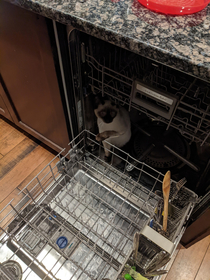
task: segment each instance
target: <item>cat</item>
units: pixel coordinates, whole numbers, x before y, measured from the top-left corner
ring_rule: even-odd
[[[119,148],[124,146],[130,140],[131,136],[131,126],[129,114],[127,110],[108,99],[96,96],[95,99],[95,105],[94,112],[97,118],[97,123],[99,131],[96,137],[96,141],[102,141],[104,147],[105,155],[105,161],[109,162],[111,159],[111,152],[108,150],[111,150],[111,146],[109,143]],[[108,142],[104,142],[105,139]]]

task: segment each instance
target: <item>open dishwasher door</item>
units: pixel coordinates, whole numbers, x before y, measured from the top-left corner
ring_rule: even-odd
[[[22,271],[22,279],[59,279],[63,280],[72,279],[102,279],[107,278],[111,280],[121,278],[126,264],[133,265],[133,240],[135,233],[140,233],[144,236],[138,250],[138,254],[140,262],[135,264],[138,272],[145,276],[145,267],[154,259],[157,254],[162,252],[171,255],[179,242],[184,230],[184,225],[193,208],[196,196],[193,192],[183,187],[180,191],[179,197],[175,198],[171,204],[171,211],[168,221],[168,229],[165,234],[161,232],[162,222],[157,217],[157,207],[164,200],[154,192],[161,187],[164,175],[151,168],[144,163],[138,162],[122,151],[113,147],[111,165],[103,161],[103,149],[100,143],[95,141],[95,135],[88,131],[82,131],[70,144],[71,148],[66,157],[58,156],[43,169],[19,194],[22,199],[16,204],[12,201],[2,210],[1,217],[0,262],[5,265],[5,261],[15,261],[20,264]],[[165,240],[170,247],[162,247],[161,242],[155,244],[155,240],[145,232],[145,227],[153,231],[161,240]],[[0,274],[3,279],[14,280],[7,269],[1,265]],[[133,163],[136,179],[131,178],[126,170],[127,165]],[[171,198],[175,189],[175,182],[171,181]],[[93,152],[89,152],[94,143],[97,147]],[[148,184],[153,188],[148,188]]]

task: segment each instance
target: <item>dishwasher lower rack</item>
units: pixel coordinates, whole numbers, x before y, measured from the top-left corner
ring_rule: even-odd
[[[154,231],[160,231],[162,225],[156,220],[158,205],[162,202],[162,198],[155,193],[162,184],[163,175],[141,162],[137,162],[127,154],[113,146],[111,164],[103,161],[103,148],[100,143],[95,141],[95,135],[88,131],[84,131],[70,143],[71,148],[66,157],[61,157],[60,154],[51,162],[19,193],[21,199],[16,204],[12,200],[1,212],[0,230],[2,234],[0,240],[0,263],[10,260],[17,261],[22,267],[22,279],[64,280],[100,279],[107,278],[111,280],[119,278],[125,264],[132,259],[133,241],[134,234],[141,231],[153,221],[153,227]],[[164,238],[177,245],[183,232],[184,224],[191,212],[197,196],[189,190],[183,187],[171,205],[172,211],[168,221],[168,231]],[[12,279],[7,271],[0,264],[0,279]],[[144,263],[141,268],[143,272],[145,263],[151,260],[151,256],[145,255],[139,247],[139,254],[144,254]],[[175,182],[171,182],[171,197],[175,189]],[[127,166],[133,164],[132,174],[127,171]],[[70,160],[65,159],[70,156]]]

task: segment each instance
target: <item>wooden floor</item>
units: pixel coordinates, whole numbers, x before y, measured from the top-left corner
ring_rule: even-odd
[[[1,119],[0,120],[0,210],[2,210],[8,202],[14,199],[13,203],[16,203],[20,198],[19,194],[26,184],[31,181],[34,176],[38,174],[38,172],[44,168],[46,164],[54,158],[54,155],[39,145],[17,130]],[[184,249],[180,244],[170,263],[169,267],[169,271],[166,277],[163,277],[164,280],[210,280],[210,235],[188,249]]]

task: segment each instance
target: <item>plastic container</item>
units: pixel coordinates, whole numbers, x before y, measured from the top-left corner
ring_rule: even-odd
[[[160,13],[172,15],[185,15],[195,13],[200,11],[206,7],[209,4],[210,0],[160,0],[138,0],[140,3],[149,9]]]

